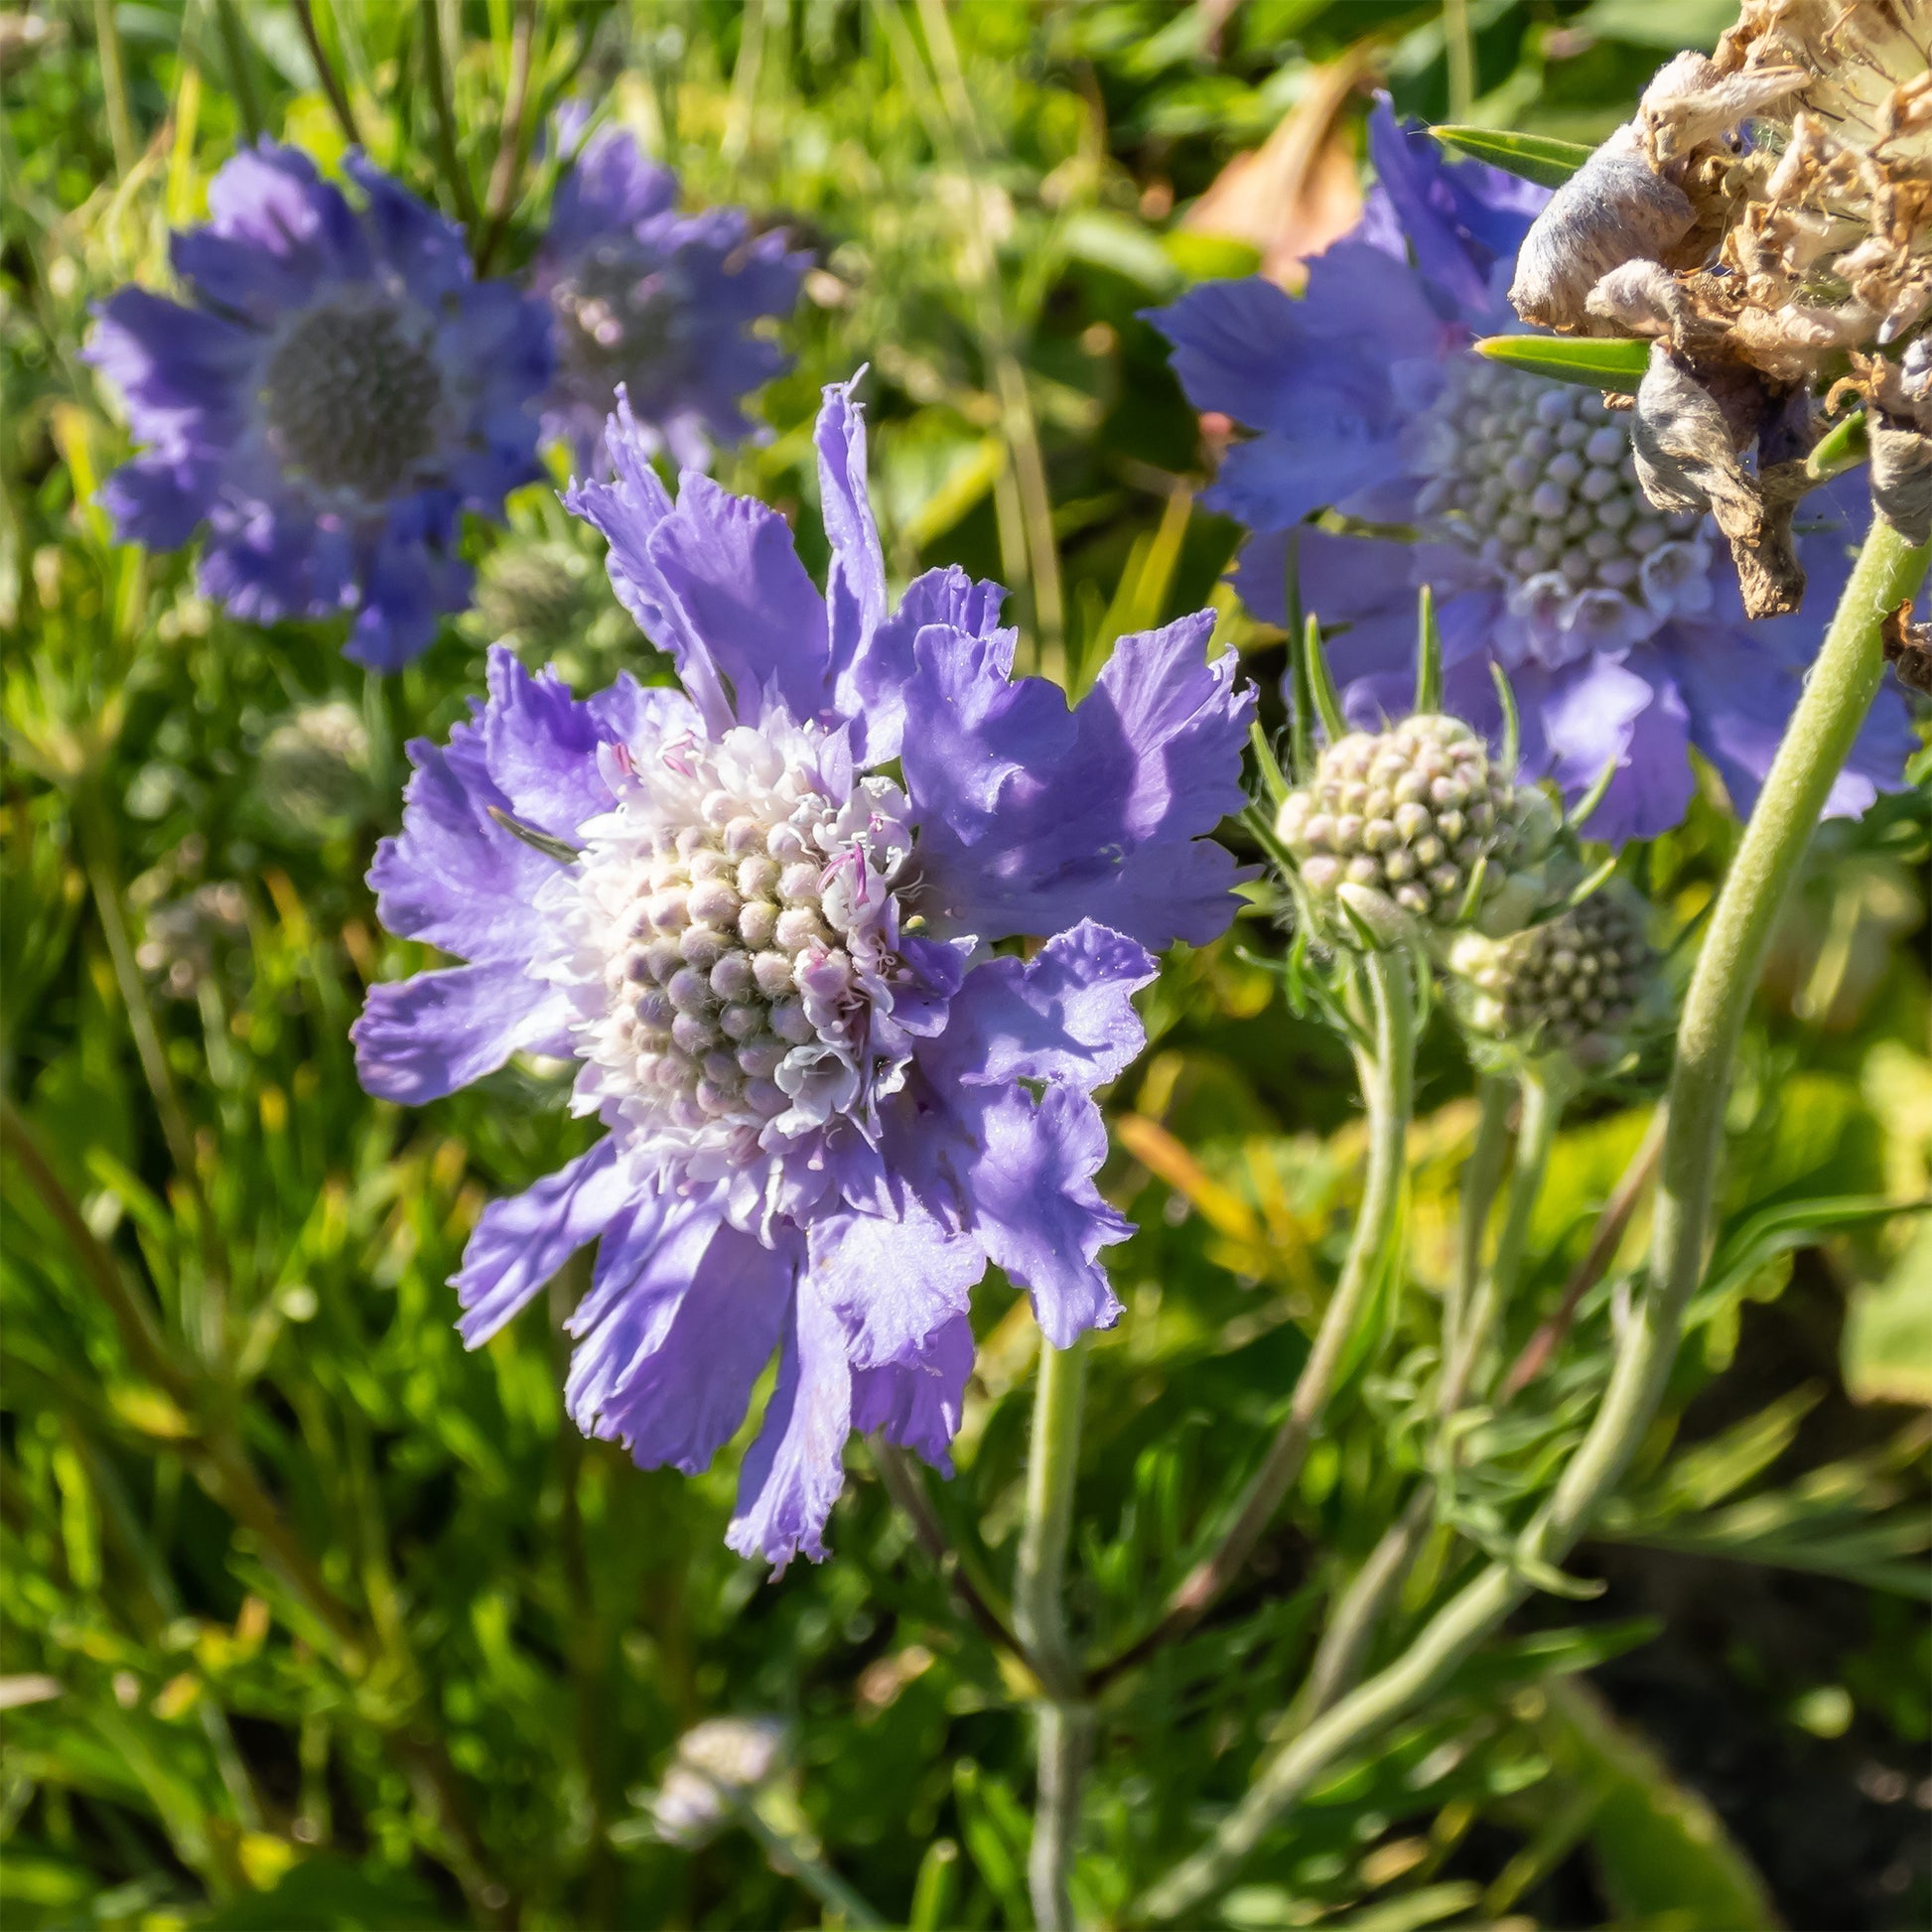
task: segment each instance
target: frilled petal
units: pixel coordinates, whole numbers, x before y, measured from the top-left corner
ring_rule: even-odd
[[[175,462],[145,456],[129,462],[113,473],[102,486],[98,498],[113,519],[117,539],[164,551],[187,544],[206,516],[208,495],[214,484],[217,467],[211,462]]]
[[[1067,1086],[1049,1086],[1037,1103],[1021,1087],[965,1089],[956,1105],[970,1120],[976,1150],[965,1173],[965,1191],[972,1204],[974,1228],[992,1259],[1030,1293],[1041,1334],[1054,1346],[1067,1347],[1081,1332],[1113,1326],[1122,1310],[1096,1257],[1102,1248],[1126,1239],[1133,1229],[1100,1195],[1092,1182],[1107,1155],[1107,1135],[1098,1108],[1083,1094]]]
[[[321,179],[312,161],[302,151],[262,138],[254,149],[242,148],[219,169],[209,185],[207,199],[214,231],[224,237],[241,240],[284,262],[309,288],[330,275],[366,276],[370,257],[360,225],[339,190]]]
[[[781,1350],[778,1378],[759,1436],[744,1460],[737,1509],[727,1534],[728,1545],[743,1556],[761,1555],[781,1569],[800,1552],[817,1561],[824,1558],[823,1528],[843,1485],[843,1448],[852,1424],[852,1377],[842,1320],[807,1279],[799,1284]]]
[[[440,1098],[497,1069],[517,1050],[563,1056],[572,1052],[568,1004],[561,995],[514,963],[488,963],[421,973],[410,979],[370,987],[363,1013],[351,1030],[358,1075],[365,1089],[379,1097],[415,1106]]]
[[[1654,640],[1688,707],[1689,736],[1718,770],[1739,817],[1749,813],[1800,696],[1800,678],[1758,645],[1755,630],[1712,628],[1681,636],[1674,627]],[[1883,690],[1827,801],[1827,816],[1857,816],[1868,807],[1879,789],[1898,789],[1903,781],[1903,765],[1915,742],[1897,694]]]
[[[1313,428],[1294,437],[1265,435],[1227,449],[1213,483],[1201,493],[1202,505],[1259,531],[1290,529],[1316,509],[1389,483],[1404,472],[1404,457],[1396,438],[1368,435],[1358,426],[1342,425],[1326,432]]]
[[[1448,161],[1438,143],[1419,125],[1401,128],[1384,93],[1370,117],[1370,151],[1382,193],[1389,199],[1412,250],[1418,271],[1449,308],[1474,327],[1509,326],[1512,319],[1494,286],[1496,263],[1512,259],[1550,193],[1475,161]]]
[[[1145,1029],[1133,1005],[1133,994],[1156,977],[1158,964],[1141,945],[1104,926],[1087,919],[1052,938],[1030,961],[1006,956],[982,963],[967,974],[949,1007],[944,1030],[919,1049],[918,1058],[936,1086],[1006,1084],[1024,1080],[1065,1083],[1086,1091],[1117,1076],[1145,1045]]]
[[[624,231],[675,207],[678,181],[671,171],[646,159],[633,136],[621,128],[611,126],[598,130],[582,148],[557,189],[545,242],[546,249],[573,249],[616,231]]]
[[[572,1415],[587,1435],[621,1441],[642,1467],[670,1466],[697,1474],[735,1433],[745,1416],[756,1381],[778,1344],[800,1260],[798,1237],[783,1231],[771,1248],[721,1221],[717,1199],[656,1199],[637,1207],[626,1225],[605,1235],[597,1285],[571,1328],[580,1337],[565,1392]]]
[[[671,656],[680,680],[708,729],[718,734],[737,720],[711,641],[692,622],[651,544],[654,534],[676,511],[651,464],[655,438],[638,422],[620,387],[617,410],[605,432],[605,451],[613,467],[614,480],[575,482],[563,497],[566,507],[595,526],[608,540],[607,574],[619,599],[650,640]]]
[[[492,1201],[485,1207],[466,1247],[464,1264],[453,1281],[465,1313],[458,1326],[467,1346],[480,1346],[509,1321],[574,1253],[599,1235],[624,1211],[631,1188],[615,1141],[607,1137],[555,1173],[546,1176],[519,1195]]]
[[[394,671],[418,655],[434,640],[440,616],[462,610],[468,602],[473,575],[464,560],[420,540],[386,534],[368,550],[360,572],[360,606],[344,655],[380,671]]]
[[[906,688],[916,674],[916,639],[928,626],[972,640],[988,641],[1000,634],[999,617],[1006,593],[999,585],[972,579],[956,565],[925,572],[909,585],[897,609],[872,632],[850,662],[838,669],[833,698],[835,710],[853,721],[855,755],[874,764],[898,757],[904,737]]]
[[[1052,932],[1081,917],[1093,917],[1152,946],[1204,941],[1223,929],[1233,914],[1234,862],[1202,836],[1243,803],[1239,765],[1254,693],[1237,682],[1233,652],[1209,663],[1201,655],[1213,619],[1204,613],[1154,631],[1122,637],[1091,692],[1072,714],[1055,686],[1010,678],[1011,645],[928,629],[919,639],[901,763],[924,830],[922,850],[935,904],[956,927],[990,938],[1016,932]]]
[[[481,735],[474,727],[459,726],[446,750],[421,739],[407,748],[415,769],[406,789],[402,832],[380,842],[367,881],[378,896],[377,912],[386,928],[402,937],[419,939],[472,962],[527,961],[535,957],[544,943],[545,923],[534,902],[544,884],[556,873],[559,863],[513,835],[488,815],[490,806],[509,810],[509,800],[488,776]]]
[[[950,1446],[959,1429],[965,1385],[975,1361],[975,1342],[970,1324],[963,1315],[943,1323],[910,1359],[853,1371],[852,1428],[859,1433],[883,1432],[888,1441],[912,1450],[948,1477],[952,1474]]]
[[[496,644],[488,652],[487,675],[488,698],[482,724],[487,767],[514,817],[553,837],[573,842],[582,823],[612,806],[613,796],[598,767],[597,748],[609,740],[590,704],[574,699],[567,684],[549,667],[533,678],[506,645]]]
[[[258,341],[251,332],[225,320],[130,286],[97,306],[83,357],[118,387],[128,400],[135,434],[171,449],[179,449],[185,421],[214,411],[233,423],[233,390],[259,354]]]
[[[471,258],[461,229],[353,151],[345,159],[345,169],[367,196],[369,224],[388,261],[399,270],[417,297],[431,301],[452,296],[472,280]]]
[[[822,518],[832,554],[826,593],[831,674],[837,685],[849,679],[887,614],[887,592],[883,553],[869,498],[865,419],[852,397],[859,377],[827,386],[813,436],[818,455]]]
[[[660,581],[679,605],[692,631],[706,640],[715,662],[734,687],[737,717],[749,721],[759,715],[760,694],[774,689],[796,718],[813,716],[824,702],[829,660],[825,604],[797,558],[788,525],[777,512],[754,499],[732,495],[707,478],[687,472],[682,478],[675,510],[660,520],[648,539]]]
[[[1524,769],[1553,778],[1572,803],[1598,781],[1606,765],[1617,767],[1606,794],[1585,830],[1589,838],[1615,844],[1655,834],[1681,821],[1695,786],[1688,757],[1688,718],[1675,682],[1635,656],[1627,665],[1591,656],[1553,672],[1525,666],[1511,676],[1521,719]]]
[[[985,1273],[986,1253],[970,1235],[942,1223],[916,1192],[899,1181],[891,1186],[878,1211],[851,1212],[817,1220],[808,1233],[808,1275],[815,1292],[844,1323],[848,1356],[855,1367],[876,1367],[891,1362],[912,1360],[940,1326],[966,1312],[969,1293]]]

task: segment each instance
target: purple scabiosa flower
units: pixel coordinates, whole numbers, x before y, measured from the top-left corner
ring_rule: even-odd
[[[1129,1231],[1093,1187],[1107,1140],[1092,1097],[1144,1044],[1131,997],[1156,971],[1147,948],[1211,938],[1229,922],[1235,867],[1206,834],[1235,807],[1251,690],[1236,690],[1233,655],[1205,662],[1209,613],[1127,638],[1077,709],[1046,681],[1012,676],[1015,635],[997,622],[1002,592],[950,568],[923,575],[891,610],[866,485],[863,422],[846,385],[828,388],[816,432],[831,566],[824,596],[804,573],[779,514],[687,472],[674,502],[650,468],[650,440],[622,407],[606,432],[615,481],[578,484],[566,501],[605,533],[618,596],[674,660],[683,688],[644,689],[626,677],[585,702],[496,649],[485,704],[441,747],[417,743],[401,836],[383,844],[371,874],[385,924],[469,962],[373,989],[354,1035],[364,1085],[399,1102],[434,1100],[526,1050],[579,1060],[574,1105],[609,1131],[570,1167],[484,1211],[456,1281],[472,1345],[496,1332],[578,1246],[600,1241],[593,1286],[576,1312],[567,1402],[586,1433],[622,1440],[640,1463],[698,1471],[733,1434],[774,1349],[778,1380],[743,1472],[731,1546],[774,1560],[819,1555],[849,1431],[878,1429],[944,1468],[973,1352],[967,1296],[992,1262],[1029,1291],[1044,1336],[1057,1347],[1119,1315],[1097,1254]],[[1019,934],[1045,938],[1026,957],[989,948]]]
[[[647,161],[628,132],[608,126],[586,142],[557,193],[549,229],[533,266],[533,285],[551,307],[557,365],[545,402],[545,434],[571,439],[584,466],[590,468],[619,386],[623,385],[637,432],[653,450],[664,447],[681,466],[705,468],[714,446],[741,442],[754,428],[739,407],[742,397],[783,371],[790,361],[775,344],[748,333],[755,322],[791,313],[810,254],[789,250],[783,231],[753,235],[746,211],[722,207],[686,216],[676,212],[678,182],[672,171]],[[563,124],[568,141],[581,114]]]
[[[1445,708],[1498,737],[1501,723],[1490,667],[1501,665],[1520,709],[1526,773],[1554,777],[1574,800],[1614,760],[1617,772],[1587,831],[1612,844],[1653,835],[1681,821],[1695,788],[1691,747],[1714,764],[1740,812],[1754,799],[1850,562],[1852,491],[1822,491],[1806,501],[1800,550],[1812,578],[1810,615],[1746,622],[1733,566],[1705,518],[1655,511],[1637,486],[1627,422],[1592,392],[1502,367],[1470,352],[1474,339],[1519,329],[1505,298],[1517,249],[1548,193],[1477,162],[1448,162],[1426,133],[1399,128],[1385,99],[1371,116],[1371,153],[1379,176],[1358,228],[1312,260],[1300,301],[1260,278],[1205,284],[1151,318],[1174,345],[1173,366],[1190,400],[1256,431],[1228,452],[1205,501],[1251,527],[1236,582],[1256,615],[1283,622],[1291,568],[1302,608],[1338,627],[1330,653],[1350,721],[1372,730],[1410,706],[1417,584],[1436,587],[1444,645]],[[1910,738],[1897,694],[1885,694],[1830,799],[1833,812],[1856,813],[1900,776]],[[1365,527],[1408,526],[1420,541],[1316,529],[1304,519],[1327,507]]]
[[[101,493],[123,538],[167,550],[208,527],[199,575],[203,591],[247,621],[355,612],[347,655],[379,669],[393,669],[429,645],[439,617],[467,604],[470,576],[456,552],[464,510],[496,516],[509,489],[536,477],[537,401],[551,364],[544,309],[503,280],[475,281],[460,230],[353,153],[344,164],[367,199],[359,211],[298,151],[266,140],[227,161],[209,186],[210,224],[173,236],[172,263],[197,300],[189,307],[130,286],[103,304],[85,355],[121,388],[140,453],[110,479]]]

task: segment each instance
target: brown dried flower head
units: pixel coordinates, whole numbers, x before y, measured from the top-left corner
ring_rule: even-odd
[[[1664,66],[1646,89],[1637,112],[1553,199],[1523,246],[1511,299],[1525,320],[1562,331],[1652,338],[1651,367],[1637,395],[1639,469],[1655,503],[1710,508],[1731,543],[1754,616],[1795,608],[1803,586],[1788,536],[1793,504],[1811,483],[1803,463],[1821,428],[1811,397],[1821,378],[1866,402],[1875,507],[1914,540],[1932,528],[1932,383],[1924,338],[1932,300],[1932,0],[1743,0],[1739,18],[1711,57],[1686,52]]]

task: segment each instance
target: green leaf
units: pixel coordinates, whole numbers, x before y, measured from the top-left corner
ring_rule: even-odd
[[[1807,477],[1825,482],[1860,466],[1869,459],[1869,448],[1866,419],[1863,410],[1853,413],[1827,433],[1813,448],[1806,462]]]
[[[1608,339],[1519,335],[1485,338],[1473,345],[1478,353],[1506,366],[1551,379],[1613,392],[1634,393],[1648,365],[1651,343],[1641,339]]]
[[[1441,125],[1432,130],[1438,139],[1468,156],[1545,187],[1558,188],[1580,170],[1594,151],[1591,147],[1559,139],[1463,125]]]

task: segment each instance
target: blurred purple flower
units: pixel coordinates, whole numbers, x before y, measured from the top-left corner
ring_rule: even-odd
[[[674,503],[651,470],[649,440],[623,408],[606,431],[616,481],[578,484],[566,501],[605,533],[618,596],[675,661],[683,689],[641,688],[627,677],[586,702],[494,651],[487,700],[443,748],[417,743],[402,834],[382,846],[371,875],[386,925],[470,962],[373,989],[355,1032],[361,1077],[373,1093],[415,1104],[480,1078],[520,1050],[578,1059],[575,1106],[610,1132],[564,1171],[484,1210],[456,1281],[472,1345],[496,1332],[580,1245],[601,1241],[593,1286],[576,1312],[567,1403],[586,1433],[623,1440],[639,1463],[699,1470],[734,1433],[774,1348],[779,1379],[743,1472],[732,1547],[783,1563],[801,1549],[817,1558],[849,1431],[878,1429],[944,1468],[974,1351],[967,1297],[991,1262],[1029,1290],[1044,1336],[1057,1347],[1119,1315],[1097,1253],[1129,1230],[1093,1187],[1107,1139],[1092,1097],[1144,1044],[1131,997],[1156,971],[1147,948],[1213,937],[1230,919],[1233,861],[1204,835],[1241,802],[1240,758],[1253,693],[1236,689],[1233,655],[1205,662],[1209,613],[1126,638],[1077,710],[1050,683],[1011,675],[1016,634],[997,625],[1003,592],[952,569],[928,572],[890,610],[866,483],[864,425],[846,384],[828,389],[816,429],[830,583],[815,589],[777,512],[687,472]],[[1028,958],[988,948],[1020,934],[1051,936]]]
[[[1694,792],[1691,747],[1716,766],[1740,813],[1755,798],[1863,528],[1857,489],[1819,491],[1799,518],[1810,587],[1804,615],[1747,623],[1730,560],[1706,519],[1654,511],[1637,488],[1625,414],[1610,412],[1593,392],[1503,368],[1469,352],[1475,338],[1520,330],[1505,298],[1517,248],[1548,193],[1476,162],[1448,162],[1425,132],[1399,128],[1385,99],[1372,114],[1369,143],[1379,178],[1357,229],[1311,262],[1307,293],[1298,301],[1261,278],[1205,284],[1151,318],[1174,345],[1173,366],[1190,401],[1256,431],[1228,453],[1204,501],[1250,526],[1237,586],[1257,616],[1284,622],[1290,566],[1302,608],[1337,627],[1331,655],[1351,721],[1370,728],[1409,709],[1418,584],[1432,584],[1439,597],[1447,707],[1496,737],[1502,724],[1490,666],[1505,670],[1522,715],[1524,767],[1578,797],[1613,759],[1619,767],[1587,833],[1613,843],[1654,835],[1681,821]],[[1897,785],[1911,741],[1898,695],[1887,691],[1830,798],[1834,814],[1862,812],[1881,785]],[[1303,519],[1329,506],[1363,525],[1407,525],[1420,541],[1313,529]]]
[[[650,449],[665,448],[682,467],[706,468],[714,446],[741,442],[754,428],[738,406],[743,397],[783,371],[790,361],[775,344],[749,333],[752,324],[791,313],[810,254],[790,251],[782,230],[753,236],[745,210],[721,207],[687,216],[676,212],[677,179],[670,170],[646,161],[629,133],[608,126],[585,143],[558,192],[548,232],[533,266],[533,285],[551,307],[557,365],[545,402],[544,433],[572,441],[581,465],[591,467],[620,383],[624,386],[638,433]],[[560,117],[560,133],[568,147],[584,116]]]
[[[470,575],[457,553],[463,510],[497,515],[507,490],[536,477],[537,400],[551,366],[544,309],[503,280],[475,281],[460,230],[352,153],[344,165],[367,198],[360,211],[298,151],[266,141],[231,158],[209,185],[210,224],[173,236],[172,262],[198,300],[189,307],[130,286],[101,306],[85,356],[121,388],[141,453],[109,479],[101,494],[123,539],[175,549],[208,526],[199,575],[203,592],[251,621],[355,611],[348,656],[391,670],[429,645],[439,617],[468,603]]]

